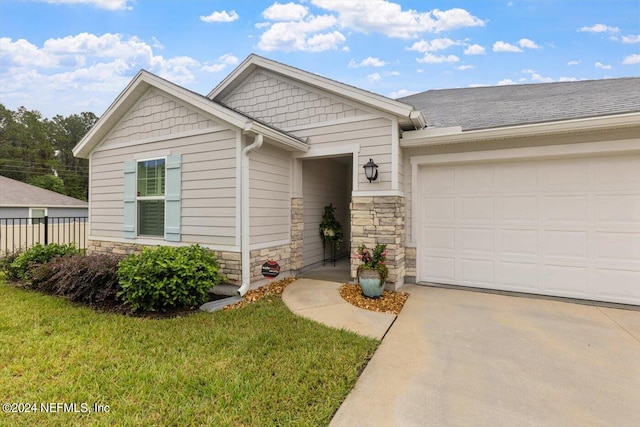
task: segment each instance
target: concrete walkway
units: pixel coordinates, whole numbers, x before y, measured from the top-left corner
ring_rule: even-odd
[[[342,283],[303,278],[297,280],[286,288],[283,293],[282,298],[285,303],[293,313],[338,329],[345,329],[362,335],[381,340],[385,335],[395,320],[396,315],[365,310],[354,306],[344,300],[339,293]]]
[[[408,301],[360,377],[355,387],[341,406],[332,421],[331,426],[595,426],[637,426],[640,419],[640,312],[575,304],[553,300],[517,297],[450,289],[405,285],[400,290],[411,293]]]

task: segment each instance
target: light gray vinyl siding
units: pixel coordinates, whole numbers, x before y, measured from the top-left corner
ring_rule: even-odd
[[[169,153],[182,155],[182,241],[192,243],[227,245],[235,245],[236,226],[235,222],[236,196],[236,131],[230,129],[180,138],[135,145],[118,148],[99,150],[93,154],[91,162],[91,227],[93,236],[121,238],[123,227],[123,188],[124,182],[123,167],[125,160],[136,160],[163,157]]]
[[[385,118],[374,118],[370,117],[359,121],[322,126],[294,131],[295,135],[303,138],[308,137],[307,141],[313,148],[339,144],[356,144],[360,145],[358,168],[362,173],[358,172],[358,191],[366,191],[387,190],[391,189],[391,178],[392,174],[391,159],[392,121]],[[363,167],[371,158],[378,166],[379,177],[377,181],[369,183],[363,172]]]
[[[322,241],[319,235],[319,227],[324,211],[324,207],[332,203],[336,210],[336,218],[343,228],[344,240],[341,251],[342,255],[349,252],[350,221],[349,206],[351,191],[351,167],[343,163],[329,159],[316,159],[302,161],[303,185],[304,228],[303,239],[303,262],[306,267],[323,261],[323,250]]]
[[[47,213],[48,217],[88,217],[88,208],[68,208],[70,207],[59,208],[48,208]]]
[[[29,214],[29,207],[0,207],[0,218],[28,218]]]
[[[264,144],[261,148],[250,153],[250,241],[252,245],[273,242],[281,242],[290,239],[290,198],[291,164],[290,153],[267,144]]]

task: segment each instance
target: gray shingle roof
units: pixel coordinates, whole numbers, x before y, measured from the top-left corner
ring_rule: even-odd
[[[581,118],[602,116],[640,111],[640,77],[612,79],[487,87],[432,90],[397,99],[423,111],[429,127],[433,126],[438,127],[461,126],[463,130],[471,130]]]
[[[7,207],[71,207],[88,208],[87,202],[34,186],[2,176],[0,176],[0,206]]]

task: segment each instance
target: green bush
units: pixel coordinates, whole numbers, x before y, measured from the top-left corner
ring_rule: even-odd
[[[9,268],[10,272],[7,276],[18,280],[31,281],[35,271],[39,266],[47,263],[57,257],[69,256],[81,253],[81,251],[76,248],[74,244],[55,244],[42,245],[38,242],[37,244],[21,253],[12,261]],[[38,280],[46,279],[41,271],[38,276]]]
[[[22,253],[21,249],[12,252],[8,252],[2,257],[0,257],[0,271],[4,273],[6,280],[10,281],[14,281],[18,280],[17,271],[15,268],[12,268],[12,264],[18,256]]]
[[[198,245],[194,245],[186,247],[177,247],[161,246],[153,248],[144,248],[141,254],[129,255],[120,262],[118,273],[119,280],[122,290],[119,295],[130,307],[132,311],[163,311],[174,308],[181,308],[198,306],[207,301],[209,289],[224,280],[219,268],[213,252]]]
[[[118,279],[117,270],[122,256],[107,254],[91,254],[89,255],[76,255],[68,257],[59,257],[40,267],[34,272],[34,279],[43,270],[47,269],[46,279],[38,281],[32,280],[31,288],[44,292],[62,296],[72,301],[81,303],[96,307],[110,308],[119,306],[123,301],[117,296],[121,289]]]

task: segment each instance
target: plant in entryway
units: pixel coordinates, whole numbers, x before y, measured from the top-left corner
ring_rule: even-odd
[[[335,242],[337,249],[340,249],[343,239],[343,234],[342,227],[335,217],[335,207],[331,204],[324,207],[324,211],[322,221],[319,226],[319,231],[323,244],[327,242],[331,243]]]
[[[388,269],[385,264],[387,255],[386,244],[377,244],[373,250],[368,249],[365,244],[359,246],[354,258],[362,261],[357,270],[358,279],[364,295],[371,298],[376,298],[381,296],[388,276]]]

